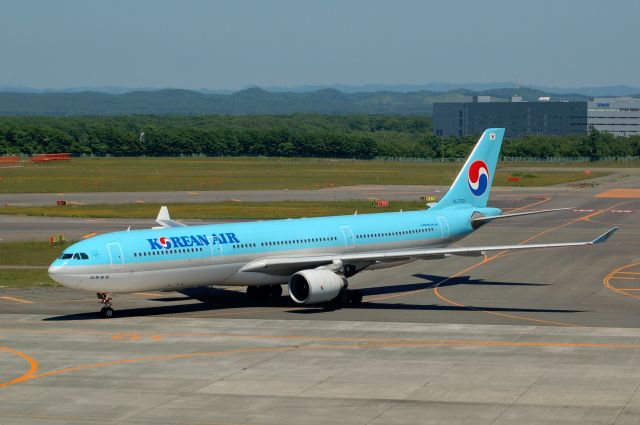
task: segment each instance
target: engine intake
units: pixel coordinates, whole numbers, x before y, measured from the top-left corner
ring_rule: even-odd
[[[315,269],[311,270],[303,270],[292,275],[288,283],[290,296],[292,300],[299,304],[314,304],[326,302],[335,298],[339,295],[341,290],[347,286],[346,279],[329,270],[322,270]]]

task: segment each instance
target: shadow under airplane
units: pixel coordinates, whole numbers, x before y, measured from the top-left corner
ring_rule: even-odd
[[[530,283],[508,282],[485,281],[484,279],[473,279],[469,276],[460,276],[452,278],[445,276],[422,274],[415,274],[412,276],[429,282],[425,282],[397,285],[392,285],[367,288],[361,288],[365,296],[374,295],[380,295],[407,292],[433,288],[437,286],[441,288],[446,287],[461,285],[488,286],[521,286],[532,287],[549,286],[549,284]]]
[[[302,306],[294,303],[288,296],[263,299],[256,301],[249,300],[243,292],[213,287],[202,287],[186,289],[178,292],[184,296],[169,296],[149,299],[149,301],[173,304],[148,307],[117,309],[117,317],[130,317],[164,315],[210,311],[228,311],[234,309],[257,307],[265,307],[283,309],[285,313],[306,314],[317,314],[345,308],[379,310],[455,311],[481,310],[499,312],[546,313],[577,313],[583,310],[481,306],[472,305],[464,306],[406,303],[389,303],[365,300],[367,296],[395,294],[433,288],[434,286],[444,287],[460,285],[491,286],[548,286],[545,284],[486,281],[482,279],[472,279],[468,276],[449,278],[444,276],[417,274],[412,276],[428,281],[413,283],[375,287],[360,288],[365,297],[361,305],[339,305],[332,303],[321,305]],[[58,316],[42,319],[48,321],[88,320],[101,317],[100,312],[81,313]]]

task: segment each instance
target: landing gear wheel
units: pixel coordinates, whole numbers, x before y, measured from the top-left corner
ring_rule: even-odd
[[[283,290],[281,285],[272,285],[269,289],[269,296],[273,298],[280,298],[282,294]]]
[[[345,289],[338,295],[334,301],[336,304],[345,306],[348,305],[360,305],[364,296],[360,290],[351,290]]]
[[[246,292],[248,298],[253,301],[261,299],[279,298],[282,294],[283,290],[281,285],[270,285],[266,286],[248,286]]]
[[[106,318],[110,318],[113,317],[114,313],[114,310],[110,307],[104,307],[101,309],[101,313],[102,317]]]
[[[361,291],[359,290],[353,290],[349,291],[349,298],[350,304],[355,305],[359,305],[362,303],[363,295]]]
[[[112,304],[112,298],[111,294],[107,293],[96,293],[97,297],[99,301],[103,306],[100,311],[102,318],[110,318],[114,316],[114,311],[111,306]]]
[[[255,286],[248,286],[246,290],[246,294],[248,299],[253,301],[259,298],[259,288]]]
[[[338,303],[342,305],[348,305],[350,302],[350,295],[348,290],[345,290],[341,292],[337,298]]]

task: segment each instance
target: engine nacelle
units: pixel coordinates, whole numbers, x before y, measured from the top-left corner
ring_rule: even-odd
[[[310,270],[302,270],[292,275],[289,279],[288,286],[291,299],[299,304],[315,304],[329,301],[337,297],[342,289],[347,286],[346,279],[329,270],[315,269]]]

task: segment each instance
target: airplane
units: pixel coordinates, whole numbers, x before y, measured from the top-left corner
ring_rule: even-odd
[[[101,313],[106,319],[113,316],[113,294],[158,290],[181,290],[192,287],[214,285],[247,287],[246,293],[250,298],[281,297],[283,284],[288,284],[290,297],[297,304],[308,305],[334,302],[355,305],[362,303],[362,291],[348,289],[348,278],[362,271],[397,266],[419,259],[428,260],[456,256],[482,256],[489,251],[533,249],[594,245],[604,242],[616,231],[616,226],[591,241],[581,242],[461,247],[450,246],[487,223],[495,220],[569,209],[563,208],[504,214],[500,209],[487,206],[504,133],[504,128],[490,128],[483,133],[450,188],[440,201],[421,211],[382,213],[190,226],[172,220],[166,206],[162,207],[156,220],[158,226],[150,229],[122,231],[98,235],[69,246],[49,267],[48,272],[52,279],[70,288],[95,292],[102,306]]]

